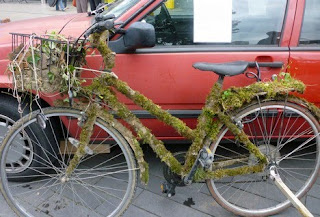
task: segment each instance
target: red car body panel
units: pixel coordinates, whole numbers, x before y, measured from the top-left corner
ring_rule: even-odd
[[[299,47],[299,41],[302,25],[305,8],[305,0],[298,0],[297,5],[296,16],[294,24],[293,31],[290,43],[290,56],[289,61],[290,69],[290,73],[300,80],[304,81],[307,87],[306,91],[303,97],[310,101],[314,103],[319,107],[320,105],[320,69],[320,49],[316,47]]]
[[[295,20],[295,13],[297,6],[297,1],[295,0],[289,0],[288,2],[286,15],[284,27],[284,31],[282,32],[281,41],[281,46],[286,47],[288,47],[289,46],[292,35],[294,22]]]
[[[303,16],[305,7],[305,0],[297,0],[296,3],[297,7],[296,7],[294,23],[293,27],[292,34],[289,47],[297,47],[298,45],[299,38],[300,36],[301,28],[303,20]]]
[[[52,31],[59,31],[66,25],[71,21],[75,19],[79,19],[82,16],[86,16],[83,14],[74,14],[72,15],[54,16],[42,18],[39,22],[38,18],[28,20],[18,21],[0,25],[0,60],[6,59],[9,52],[11,52],[11,44],[12,36],[8,33],[23,33],[30,34],[34,33],[39,35],[51,32]],[[83,31],[84,27],[83,25],[78,27]]]
[[[218,77],[210,72],[203,72],[193,69],[192,64],[196,62],[213,62],[217,63],[243,60],[253,62],[283,62],[283,68],[261,67],[262,80],[269,80],[272,74],[287,70],[310,86],[319,84],[320,76],[317,69],[320,64],[320,52],[313,52],[295,51],[292,47],[297,47],[299,38],[304,8],[305,0],[288,0],[286,15],[279,47],[230,47],[226,48],[214,46],[198,46],[182,49],[171,46],[139,49],[134,53],[126,54],[117,54],[116,63],[114,71],[120,78],[125,81],[134,89],[138,90],[163,108],[171,111],[183,113],[187,111],[194,111],[193,117],[187,115],[183,120],[193,129],[196,124],[196,116],[200,111],[210,89]],[[7,87],[10,82],[6,75],[2,75],[6,68],[8,62],[5,58],[11,48],[11,38],[7,32],[17,32],[30,33],[30,29],[39,25],[39,21],[29,20],[11,24],[3,25],[0,29],[0,87]],[[50,23],[39,28],[37,33],[42,33],[50,29],[62,29],[61,34],[77,37],[91,24],[91,18],[84,15],[67,16],[46,18],[44,23]],[[139,21],[162,2],[161,0],[142,0],[118,18],[116,22],[124,22],[127,29],[133,22]],[[141,120],[160,139],[181,139],[172,128],[168,127],[156,120],[149,117]],[[242,75],[225,79],[224,89],[233,86],[243,86],[255,82]],[[308,88],[304,97],[315,103],[320,103],[319,94],[320,90],[319,86],[313,86]],[[87,59],[89,68],[99,69],[102,61],[101,55],[88,55]],[[124,97],[120,96],[121,100],[127,104],[131,110],[143,110]],[[43,97],[51,106],[56,98]],[[92,77],[92,73],[84,72],[82,77]],[[116,35],[113,40],[117,39],[121,35]]]

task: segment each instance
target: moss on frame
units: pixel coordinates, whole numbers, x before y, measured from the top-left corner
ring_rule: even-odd
[[[145,161],[140,142],[148,144],[162,161],[166,163],[173,172],[182,176],[188,174],[197,157],[199,150],[204,146],[209,146],[217,137],[223,125],[227,126],[237,139],[247,147],[260,161],[257,165],[228,169],[220,168],[207,171],[201,168],[197,170],[194,179],[196,181],[207,179],[217,179],[229,176],[261,172],[265,167],[267,163],[267,159],[260,151],[255,144],[252,143],[242,129],[237,126],[228,114],[257,99],[257,97],[262,100],[269,100],[287,97],[290,92],[295,91],[299,93],[303,93],[305,89],[305,85],[300,81],[294,79],[287,73],[280,73],[274,81],[264,82],[257,82],[245,87],[233,87],[223,91],[219,84],[215,84],[208,95],[206,103],[198,120],[197,129],[191,129],[182,121],[178,118],[174,117],[140,93],[130,88],[127,83],[120,80],[112,73],[104,73],[93,79],[91,84],[80,88],[74,104],[75,108],[85,108],[89,102],[90,107],[86,110],[87,120],[83,127],[80,138],[80,146],[74,159],[68,169],[72,172],[76,163],[83,155],[84,147],[88,143],[92,133],[92,129],[90,127],[97,117],[101,117],[110,125],[118,130],[124,137],[130,145],[139,164],[141,181],[147,183],[149,178],[148,165]],[[183,166],[164,145],[162,141],[158,140],[152,133],[150,129],[146,128],[141,122],[126,106],[118,100],[115,90],[124,95],[138,105],[149,112],[162,122],[174,128],[179,134],[185,138],[193,141],[186,155],[186,161]],[[110,71],[114,65],[115,55],[108,46],[106,42],[109,34],[107,30],[101,33],[95,33],[90,36],[91,45],[99,50],[103,58],[104,64],[104,70]],[[320,113],[318,108],[312,104],[295,96],[289,96],[288,99],[298,103],[302,103],[317,116],[319,121]],[[136,135],[114,118],[113,114],[110,110],[127,123],[135,131]],[[100,108],[109,107],[109,111]]]
[[[259,96],[262,99],[272,99],[278,96],[286,96],[289,92],[294,91],[301,93],[304,91],[305,87],[302,82],[294,79],[287,73],[281,73],[274,81],[266,82],[257,82],[245,87],[233,87],[222,92],[218,84],[214,85],[208,97],[202,114],[198,119],[198,125],[197,129],[193,130],[186,126],[181,120],[174,117],[147,98],[140,93],[132,89],[124,82],[108,74],[103,74],[99,79],[95,79],[89,91],[98,90],[99,96],[102,96],[103,101],[111,107],[116,112],[118,116],[125,120],[136,132],[141,142],[148,143],[157,154],[159,158],[169,166],[174,172],[183,176],[189,172],[199,151],[203,146],[206,138],[207,131],[211,142],[215,140],[223,124],[228,126],[235,135],[239,141],[246,145],[249,150],[256,155],[260,162],[260,164],[253,167],[233,169],[234,170],[219,169],[219,172],[198,170],[196,180],[207,178],[220,178],[229,175],[261,172],[264,166],[267,162],[266,158],[254,144],[253,145],[243,131],[239,129],[228,115],[226,115],[228,111],[232,111],[254,100]],[[149,129],[145,128],[137,118],[114,96],[104,90],[106,85],[111,86],[166,124],[172,126],[181,135],[188,139],[194,141],[187,154],[186,164],[183,167],[165,147],[162,142],[156,139]],[[103,54],[107,49],[107,43],[96,43],[98,49]],[[220,95],[217,101],[213,101],[215,95]],[[213,121],[215,117],[219,117],[220,121]],[[94,37],[100,37],[95,33]],[[97,38],[93,41],[101,41]],[[207,176],[202,174],[207,172]]]

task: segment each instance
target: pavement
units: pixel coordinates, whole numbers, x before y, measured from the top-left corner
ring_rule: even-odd
[[[12,20],[10,21],[15,21],[27,19],[44,17],[76,13],[76,8],[72,6],[72,3],[70,2],[67,3],[67,9],[64,11],[56,11],[55,7],[49,7],[48,4],[42,4],[41,5],[40,0],[36,2],[27,0],[28,2],[27,4],[24,0],[20,3],[16,0],[5,0],[5,4],[2,0],[0,0],[0,19],[9,18]]]
[[[231,217],[235,215],[227,211],[214,201],[209,192],[205,184],[194,184],[190,186],[182,188],[177,188],[176,196],[168,198],[161,193],[160,186],[164,179],[162,173],[162,163],[146,148],[147,154],[146,159],[150,165],[150,183],[146,186],[139,184],[133,202],[124,215],[126,217],[153,217],[157,216],[166,217],[208,217],[212,216],[217,217]],[[62,15],[68,13],[76,13],[76,9],[68,2],[68,9],[64,12],[56,10],[46,5],[42,5],[40,2],[28,2],[22,1],[21,3],[8,0],[4,3],[3,0],[0,0],[0,19],[10,18],[12,22],[25,19],[42,17],[56,15]],[[320,180],[318,179],[316,183],[308,193],[302,200],[315,217],[320,217]],[[12,217],[16,216],[11,210],[0,194],[0,217]],[[289,216],[291,217],[300,216],[296,209],[290,208],[275,216],[284,217]],[[178,145],[182,148],[186,145]],[[195,203],[186,203],[192,201]],[[167,146],[174,146],[169,144]]]
[[[212,198],[206,185],[203,183],[192,184],[191,186],[183,187],[176,187],[176,196],[169,198],[161,193],[160,186],[165,180],[162,174],[163,163],[150,151],[152,150],[145,147],[144,148],[146,155],[146,160],[150,166],[150,180],[148,185],[139,184],[138,186],[132,203],[124,214],[123,217],[237,217],[223,208]],[[308,193],[302,200],[306,205],[310,212],[316,217],[320,217],[320,180],[318,179],[316,183]],[[17,217],[16,216],[7,205],[0,194],[0,216],[3,217]],[[301,216],[295,208],[292,207],[279,214],[272,217],[297,217]],[[169,148],[174,151],[180,151],[186,149],[187,145],[179,144],[172,145],[168,144]],[[189,203],[191,201],[194,203]]]

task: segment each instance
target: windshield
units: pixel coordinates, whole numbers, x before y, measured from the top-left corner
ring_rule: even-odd
[[[116,18],[117,17],[118,17],[128,10],[138,2],[141,0],[117,0],[113,3],[112,3],[104,13],[105,14],[114,14]]]

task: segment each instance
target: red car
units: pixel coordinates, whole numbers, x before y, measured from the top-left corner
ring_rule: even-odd
[[[315,104],[320,105],[320,77],[318,67],[320,67],[320,34],[318,14],[320,2],[315,0],[280,0],[258,1],[241,0],[233,1],[232,12],[232,27],[231,42],[220,42],[200,43],[194,42],[194,27],[193,0],[172,0],[165,4],[163,0],[118,0],[106,10],[104,14],[114,14],[118,23],[126,29],[135,22],[144,21],[154,25],[156,36],[156,47],[131,50],[122,49],[117,42],[121,35],[114,35],[110,42],[110,47],[117,52],[116,63],[114,71],[122,80],[128,82],[130,86],[144,94],[165,109],[169,110],[172,114],[184,120],[189,126],[194,127],[208,92],[217,77],[209,72],[201,72],[193,69],[192,64],[196,62],[209,62],[216,63],[242,60],[249,61],[251,66],[250,70],[255,70],[255,61],[261,66],[262,80],[269,80],[272,74],[276,74],[283,70],[289,72],[295,77],[305,82],[308,86],[304,97]],[[10,32],[31,33],[42,34],[51,30],[58,30],[62,34],[77,37],[91,25],[93,17],[89,17],[85,14],[75,14],[14,22],[0,26],[0,86],[1,90],[0,99],[0,134],[4,134],[9,126],[21,116],[17,111],[17,102],[8,92],[8,86],[12,85],[5,72],[9,61],[7,56],[11,49],[11,37]],[[165,126],[140,108],[123,98],[128,105],[160,139],[173,140],[182,139],[172,129]],[[225,88],[232,86],[242,86],[254,82],[243,75],[225,79]],[[89,68],[99,69],[102,59],[99,55],[89,55],[87,59]],[[42,106],[52,106],[55,98],[42,96]],[[28,105],[23,112],[29,113]],[[86,76],[93,76],[88,71]]]

